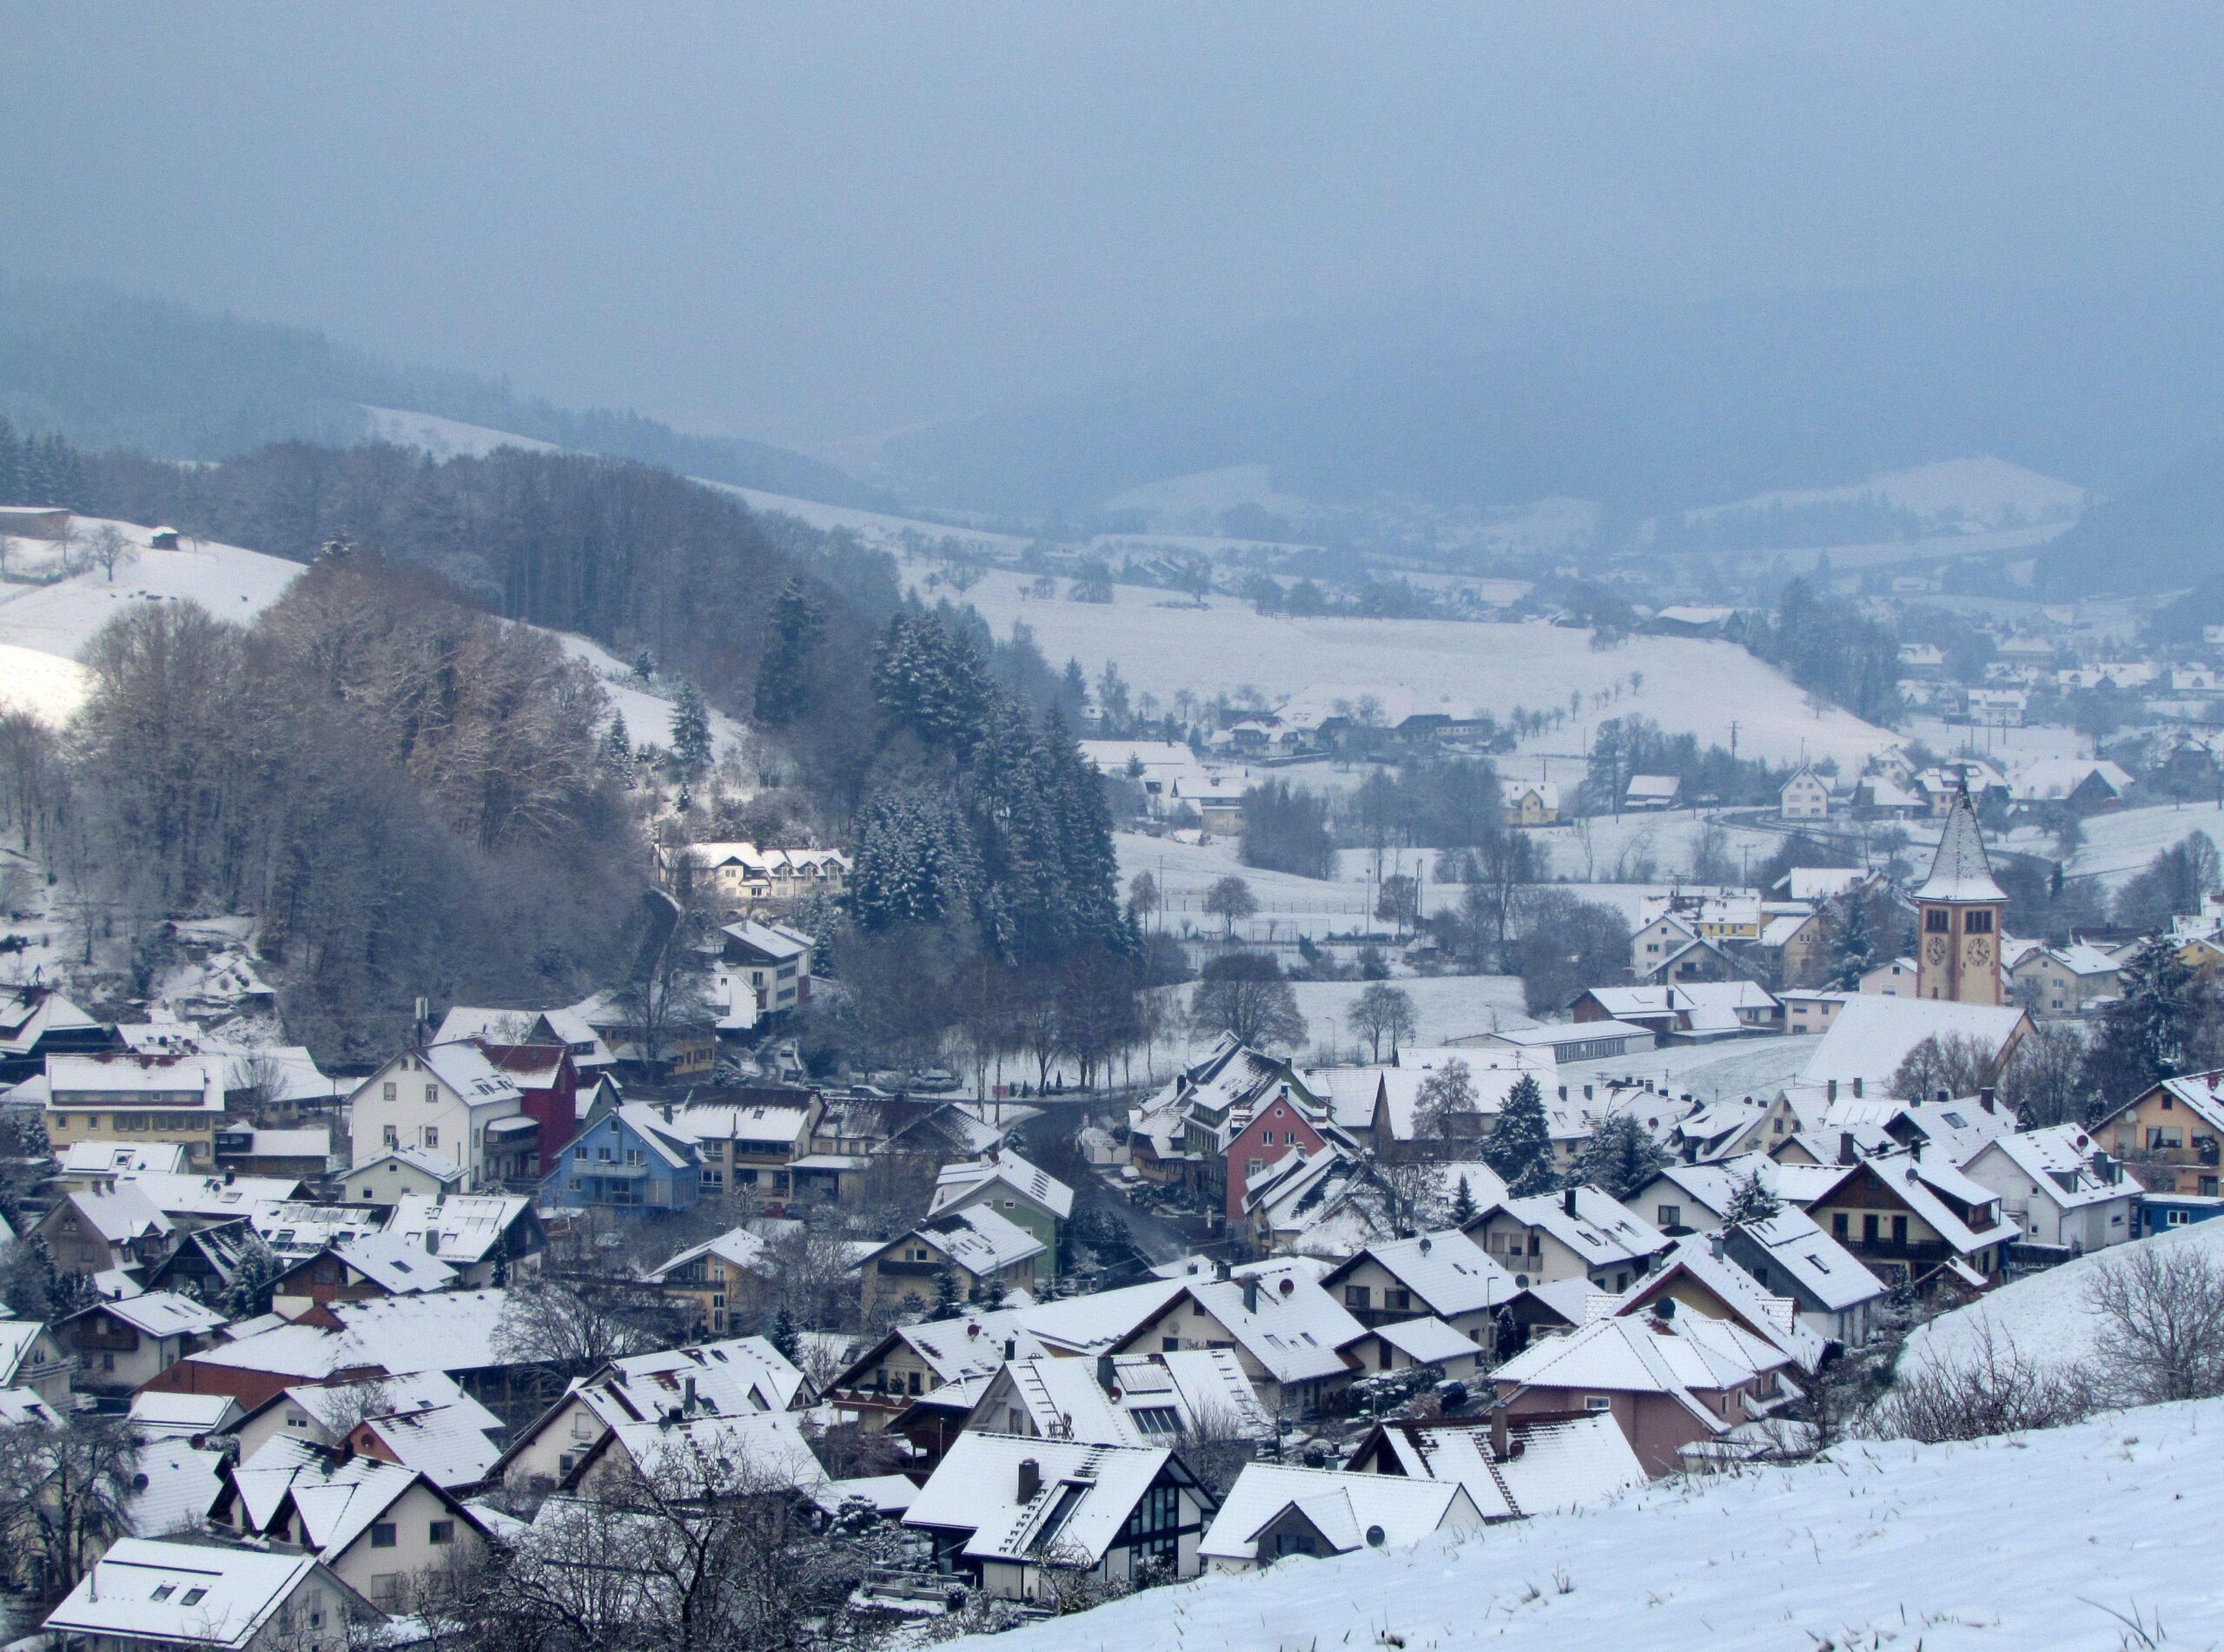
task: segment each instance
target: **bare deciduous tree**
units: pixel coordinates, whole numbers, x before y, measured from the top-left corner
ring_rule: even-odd
[[[1929,1444],[1967,1440],[2028,1430],[2059,1426],[2082,1419],[2094,1407],[2094,1396],[2082,1372],[2039,1365],[1987,1319],[1979,1320],[1974,1351],[1949,1365],[1933,1358],[1902,1374],[1866,1418],[1867,1431],[1883,1438],[1905,1438]]]
[[[2099,1264],[2087,1285],[2087,1305],[2102,1321],[2096,1349],[2101,1364],[2095,1380],[2135,1404],[2152,1404],[2224,1394],[2224,1269],[2209,1252],[2182,1244],[2167,1246],[2142,1245]]]
[[[106,1547],[129,1530],[126,1511],[142,1448],[127,1421],[122,1417],[73,1414],[60,1427],[29,1423],[0,1429],[0,1530],[5,1536],[10,1563],[22,1583],[41,1602],[58,1601]]]

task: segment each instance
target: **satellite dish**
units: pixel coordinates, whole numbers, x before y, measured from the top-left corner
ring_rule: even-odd
[[[1365,1540],[1367,1545],[1373,1548],[1382,1548],[1387,1541],[1387,1534],[1380,1525],[1369,1525],[1365,1533]]]
[[[1530,1284],[1530,1278],[1525,1273],[1515,1275],[1515,1282],[1517,1288],[1525,1290],[1528,1288]]]

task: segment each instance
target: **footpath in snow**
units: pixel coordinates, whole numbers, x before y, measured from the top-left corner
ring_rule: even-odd
[[[1321,1561],[1291,1559],[1260,1573],[1160,1589],[1007,1635],[955,1642],[971,1652],[1141,1652],[1147,1649],[1325,1652],[1331,1649],[1516,1649],[1526,1652],[2101,1652],[2125,1646],[2207,1648],[2224,1642],[2224,1572],[2216,1566],[2213,1537],[2224,1510],[2224,1400],[2114,1413],[2069,1429],[1956,1445],[1850,1444],[1813,1464],[1729,1477],[1660,1483],[1586,1511],[1493,1526],[1474,1538]]]

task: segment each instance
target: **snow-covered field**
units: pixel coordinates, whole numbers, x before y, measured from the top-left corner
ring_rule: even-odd
[[[359,404],[369,422],[371,436],[377,440],[420,448],[434,458],[481,457],[504,447],[548,453],[562,451],[551,443],[511,433],[427,413]]]
[[[87,642],[112,618],[140,603],[197,601],[219,618],[245,624],[279,598],[303,565],[234,545],[188,539],[185,550],[150,550],[147,525],[79,518],[76,525],[86,539],[108,525],[116,527],[135,548],[110,580],[96,567],[51,585],[0,585],[0,706],[26,708],[58,724],[78,707],[87,691],[86,673],[76,659]],[[625,717],[632,740],[669,745],[672,704],[660,692],[642,689],[626,666],[595,644],[568,633],[553,633],[568,653],[586,662],[601,679],[612,704]],[[721,750],[741,737],[741,725],[720,713],[712,712],[713,738]],[[39,548],[19,545],[18,567]]]
[[[2224,811],[2213,803],[2189,803],[2182,807],[2165,805],[2129,809],[2091,817],[2082,823],[2084,841],[2069,869],[2076,875],[2094,876],[2114,888],[2144,869],[2157,853],[2196,833],[2206,834],[2224,851]]]
[[[1392,983],[1413,998],[1418,1032],[1400,1041],[1410,1047],[1439,1047],[1460,1038],[1532,1025],[1536,1019],[1525,1013],[1519,978],[1489,975],[1400,978]],[[1368,982],[1306,981],[1294,985],[1298,1005],[1307,1023],[1307,1048],[1336,1050],[1340,1060],[1353,1061],[1355,1045],[1362,1060],[1370,1051],[1354,1034],[1349,1019],[1352,1004]],[[1382,1054],[1387,1059],[1389,1046],[1386,1040]]]
[[[2224,1509],[2214,1441],[2224,1427],[2224,1402],[2208,1401],[2112,1414],[2073,1428],[1956,1445],[1850,1444],[1810,1464],[1709,1479],[1657,1483],[1593,1509],[1492,1526],[1473,1536],[1322,1560],[1289,1559],[1264,1572],[1160,1589],[997,1637],[955,1643],[975,1652],[1318,1652],[1492,1647],[1516,1652],[1652,1649],[1671,1652],[2093,1652],[2124,1647],[2212,1647],[2224,1627],[2224,1576],[2214,1563],[2214,1529]],[[2151,1639],[2124,1633],[2136,1616]]]
[[[2114,1265],[2135,1251],[2194,1246],[2224,1265],[2224,1221],[2210,1221],[2166,1231],[2155,1237],[2088,1253],[2046,1272],[2029,1275],[1995,1289],[1978,1300],[1918,1327],[1907,1340],[1899,1361],[1902,1371],[1919,1370],[1933,1363],[1949,1371],[1966,1365],[1977,1356],[1988,1329],[1996,1344],[2005,1341],[2035,1364],[2066,1366],[2091,1359],[2103,1323],[2089,1306],[2087,1292],[2098,1270]]]
[[[1333,684],[1356,696],[1387,688],[1411,692],[1422,706],[1460,715],[1562,708],[1579,699],[1582,707],[1545,737],[1552,750],[1588,750],[1590,730],[1602,717],[1643,714],[1671,732],[1691,731],[1704,743],[1730,743],[1734,720],[1741,754],[1784,761],[1828,757],[1857,771],[1868,756],[1895,744],[1894,737],[1832,706],[1810,707],[1802,691],[1771,667],[1729,643],[1638,636],[1611,650],[1592,651],[1587,631],[1542,624],[1261,616],[1236,599],[1213,598],[1204,608],[1177,603],[1165,591],[1120,585],[1109,605],[1028,598],[1023,575],[990,572],[965,597],[1001,635],[1023,620],[1054,664],[1076,657],[1093,677],[1110,661],[1131,684],[1167,701],[1182,688],[1206,696],[1254,688],[1272,701],[1304,689]],[[1643,673],[1642,690],[1625,691],[1632,672]]]
[[[1572,1094],[1581,1083],[1604,1083],[1618,1080],[1650,1080],[1676,1095],[1688,1094],[1703,1102],[1749,1098],[1768,1101],[1800,1070],[1822,1041],[1820,1035],[1764,1035],[1721,1042],[1644,1050],[1623,1056],[1561,1065],[1557,1081],[1569,1085]]]
[[[1985,456],[1938,461],[1874,475],[1861,482],[1833,487],[1771,492],[1691,513],[1699,518],[1773,506],[1793,507],[1825,503],[1851,503],[1872,497],[1883,505],[1926,519],[1949,519],[1989,527],[2075,517],[2087,503],[2085,489],[1999,458]]]

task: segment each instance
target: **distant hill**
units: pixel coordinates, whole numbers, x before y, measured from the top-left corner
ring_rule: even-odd
[[[218,460],[284,439],[349,446],[375,433],[361,404],[418,412],[505,431],[567,448],[640,460],[711,479],[860,509],[886,508],[889,496],[820,461],[760,442],[689,434],[632,412],[566,409],[473,374],[394,365],[309,329],[258,323],[122,294],[95,284],[56,284],[0,274],[0,413],[22,429],[59,433],[83,447],[130,446],[157,457]]]
[[[1334,316],[1261,331],[1190,360],[1034,406],[905,434],[886,446],[883,464],[895,486],[937,504],[1017,511],[1085,508],[1161,479],[1263,464],[1275,489],[1316,500],[1352,505],[1387,495],[1447,506],[1507,505],[1559,496],[1598,499],[1645,513],[1704,506],[1778,489],[1825,487],[1954,456],[1987,453],[2102,492],[2124,487],[2206,433],[2223,427],[2224,318],[2205,297],[2059,289],[1998,291],[1970,287],[1825,293],[1517,322],[1452,306]]]
[[[2048,594],[2069,597],[2101,593],[2151,593],[2181,589],[2224,567],[2224,442],[2210,442],[2187,454],[2149,479],[2090,508],[2073,528],[2049,545],[2037,560],[2034,577]],[[2211,612],[2207,623],[2224,618],[2224,612]]]

